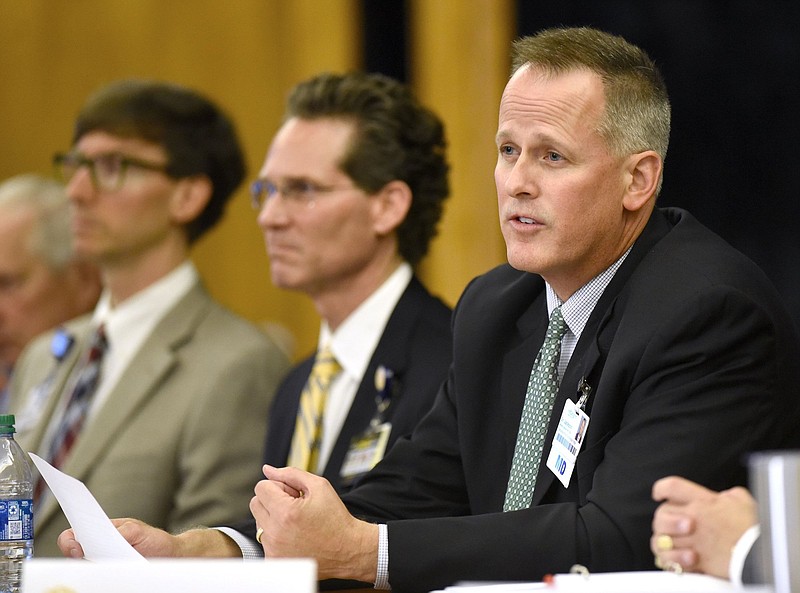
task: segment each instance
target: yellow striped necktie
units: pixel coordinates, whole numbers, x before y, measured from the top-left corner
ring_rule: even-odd
[[[322,418],[328,391],[333,380],[342,370],[329,348],[325,347],[317,353],[313,367],[301,394],[296,423],[288,459],[288,465],[313,472],[317,470],[318,459],[322,435]]]

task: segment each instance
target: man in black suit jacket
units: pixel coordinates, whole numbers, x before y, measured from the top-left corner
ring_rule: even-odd
[[[449,326],[450,310],[439,300],[432,296],[415,276],[409,283],[393,310],[368,365],[328,459],[321,474],[341,493],[350,490],[358,477],[342,478],[342,466],[354,438],[368,429],[376,411],[376,387],[374,377],[388,368],[392,373],[392,401],[384,414],[384,419],[393,425],[387,444],[389,450],[400,436],[409,434],[432,405],[434,396],[445,377],[451,359],[452,343]],[[301,392],[313,365],[313,357],[309,357],[292,370],[281,385],[272,406],[264,453],[265,464],[286,466],[295,425],[285,419],[296,416]]]
[[[402,591],[427,591],[461,580],[536,580],[579,563],[594,571],[651,569],[650,522],[655,506],[649,494],[654,479],[678,472],[717,489],[744,483],[743,452],[796,444],[798,342],[788,314],[764,274],[685,211],[655,208],[669,132],[669,103],[662,79],[646,54],[619,38],[589,29],[551,30],[515,43],[514,71],[501,99],[495,172],[501,225],[507,244],[509,263],[472,282],[454,312],[454,363],[431,413],[341,502],[324,479],[289,468],[267,468],[251,505],[267,556],[314,556],[321,577],[353,578]],[[528,378],[550,312],[559,306],[570,329],[563,339],[559,389],[550,418],[530,507],[502,512]],[[566,414],[568,399],[581,406],[590,419],[571,478],[562,485],[548,460],[556,432]]]
[[[416,102],[406,86],[381,75],[322,75],[297,85],[289,96],[284,124],[274,138],[253,191],[270,261],[271,278],[277,286],[308,293],[321,317],[320,348],[330,347],[342,368],[327,396],[318,463],[311,470],[326,476],[339,491],[344,491],[369,469],[364,463],[342,470],[353,441],[366,433],[379,414],[377,396],[382,397],[380,421],[391,423],[387,447],[411,430],[429,409],[451,361],[450,309],[427,291],[411,271],[428,251],[448,193],[444,130],[437,116]],[[296,367],[279,388],[271,411],[265,447],[266,463],[286,465],[289,459],[302,392],[314,364],[313,355]]]

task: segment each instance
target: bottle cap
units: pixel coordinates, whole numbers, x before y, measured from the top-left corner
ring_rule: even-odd
[[[7,434],[15,432],[14,424],[15,424],[15,414],[4,414],[0,416],[0,434]]]

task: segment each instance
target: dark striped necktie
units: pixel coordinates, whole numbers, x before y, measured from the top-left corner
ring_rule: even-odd
[[[58,468],[62,467],[81,431],[93,396],[99,383],[103,356],[108,347],[103,324],[96,330],[79,372],[57,431],[50,445],[48,460],[54,467]],[[44,484],[41,477],[36,485],[34,498],[38,499]]]

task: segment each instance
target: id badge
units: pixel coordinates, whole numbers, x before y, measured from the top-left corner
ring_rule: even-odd
[[[363,433],[353,438],[343,463],[340,474],[344,483],[350,483],[356,478],[372,469],[382,458],[383,458],[391,430],[391,423],[385,422],[369,428]]]
[[[564,486],[568,487],[575,465],[589,422],[589,416],[571,400],[567,400],[564,407],[546,464],[556,477]]]

